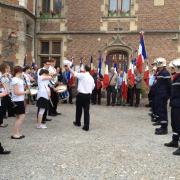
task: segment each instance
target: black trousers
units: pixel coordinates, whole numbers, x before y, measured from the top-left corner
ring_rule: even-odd
[[[173,108],[172,106],[171,111],[171,124],[173,133],[173,137],[171,138],[175,141],[178,141],[180,137],[180,108]]]
[[[6,110],[8,112],[8,116],[10,117],[14,116],[14,113],[13,108],[14,110],[13,106],[13,102],[11,100],[10,96],[8,95],[2,98],[3,113],[5,117],[6,113]]]
[[[53,104],[53,107],[50,102],[49,109],[48,115],[49,113],[49,115],[54,114],[58,113],[57,112],[57,107],[59,99],[58,94],[59,93],[57,93],[52,89],[54,88],[50,88],[51,92],[51,100]]]
[[[164,97],[156,97],[156,104],[157,110],[157,114],[159,118],[160,124],[161,122],[161,127],[163,128],[167,128],[168,124],[168,119],[167,104],[168,98]]]
[[[134,98],[134,87],[130,88],[132,87],[128,87],[128,104],[129,102],[130,106],[133,106]]]
[[[3,108],[4,107],[0,106],[0,125],[3,124],[3,116],[4,118]]]
[[[92,91],[91,100],[93,104],[99,103],[97,104],[101,104],[101,88],[97,90],[96,88]]]
[[[85,94],[79,93],[76,98],[76,124],[81,125],[81,121],[82,111],[84,108],[84,128],[89,129],[90,119],[89,108],[90,110],[90,94]]]
[[[68,87],[69,97],[69,103],[72,103],[72,87],[68,86],[67,89]]]
[[[135,90],[136,100],[135,104],[138,105],[140,104],[140,91],[142,90],[135,87]]]
[[[116,97],[116,93],[115,86],[109,86],[107,89],[107,105],[110,105],[111,98],[112,98],[112,103],[111,104],[115,104]]]

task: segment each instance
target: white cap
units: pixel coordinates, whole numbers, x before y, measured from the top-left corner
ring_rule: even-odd
[[[172,62],[173,67],[174,65],[175,71],[176,73],[180,73],[180,59],[174,59]]]
[[[64,66],[68,66],[67,65],[71,66],[72,64],[72,62],[67,59],[66,58],[63,62]]]
[[[174,68],[174,66],[172,62],[172,60],[169,64],[170,69],[171,68]]]
[[[157,67],[166,67],[166,59],[162,57],[160,57],[156,59],[157,65]]]

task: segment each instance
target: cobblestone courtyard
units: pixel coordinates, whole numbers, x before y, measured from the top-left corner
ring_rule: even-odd
[[[75,105],[59,105],[59,110],[63,114],[54,118],[52,122],[47,123],[48,129],[44,130],[38,130],[35,128],[36,112],[36,106],[31,106],[24,125],[23,131],[26,136],[24,140],[10,140],[10,133],[14,119],[12,118],[4,121],[10,125],[5,129],[0,128],[0,133],[1,141],[6,148],[13,152],[8,156],[0,156],[0,180],[105,180],[168,180],[176,180],[180,179],[180,158],[172,155],[174,148],[167,148],[163,146],[164,142],[168,142],[171,138],[171,130],[167,136],[154,136],[154,127],[151,126],[150,118],[147,114],[148,108],[113,107],[99,106],[91,106],[91,127],[89,132],[84,132],[79,128],[72,125],[74,119],[75,109]]]

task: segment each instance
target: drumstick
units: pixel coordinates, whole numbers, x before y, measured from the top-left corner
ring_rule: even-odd
[[[49,96],[49,100],[52,107],[54,107],[54,106],[50,97]],[[48,90],[46,86],[47,85],[44,85],[47,92],[48,94]]]

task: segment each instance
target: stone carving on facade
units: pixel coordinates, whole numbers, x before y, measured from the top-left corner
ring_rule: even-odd
[[[3,38],[4,37],[3,39],[4,43],[3,42],[4,46],[2,48],[2,52],[1,56],[4,58],[6,58],[10,56],[11,56],[16,53],[18,47],[17,46],[17,36],[16,32],[11,32],[9,36],[6,34],[8,33],[4,34]]]

